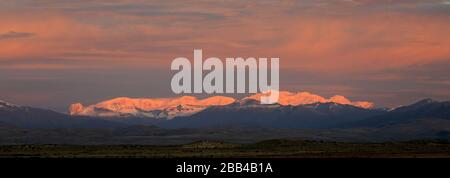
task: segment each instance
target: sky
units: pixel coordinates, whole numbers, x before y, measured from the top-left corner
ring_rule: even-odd
[[[170,70],[171,61],[177,57],[193,58],[193,49],[203,49],[203,57],[280,57],[280,89],[290,91],[306,91],[328,97],[338,94],[354,100],[372,101],[379,107],[392,107],[411,103],[424,98],[432,98],[438,100],[450,100],[450,0],[297,0],[276,1],[262,0],[217,0],[183,1],[161,0],[148,1],[140,0],[14,0],[0,0],[0,99],[13,103],[51,109],[64,112],[71,103],[79,102],[89,104],[121,96],[134,97],[175,97],[170,88],[170,81],[174,72]]]

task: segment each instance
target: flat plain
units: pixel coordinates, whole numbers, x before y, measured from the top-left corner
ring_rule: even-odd
[[[364,143],[331,142],[319,141],[290,140],[268,140],[254,143],[244,144],[240,144],[210,141],[200,141],[187,144],[158,146],[152,145],[6,145],[0,146],[0,157],[5,158],[31,158],[35,157],[48,158],[450,158],[450,142],[438,140],[427,140],[404,142]]]

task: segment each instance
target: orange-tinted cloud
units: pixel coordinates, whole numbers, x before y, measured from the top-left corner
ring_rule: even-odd
[[[18,0],[0,2],[0,81],[9,85],[0,85],[0,93],[9,96],[18,96],[41,86],[42,94],[54,95],[58,87],[70,86],[63,95],[71,94],[83,84],[94,86],[88,90],[94,92],[87,99],[100,95],[107,98],[114,97],[111,93],[105,94],[105,90],[113,90],[122,96],[137,93],[132,88],[148,88],[143,92],[158,87],[161,92],[149,91],[156,95],[169,91],[161,77],[169,78],[171,60],[181,56],[192,58],[193,48],[203,48],[204,57],[280,57],[282,81],[282,89],[294,91],[304,90],[321,94],[337,93],[363,100],[372,100],[384,104],[397,103],[401,98],[406,102],[426,96],[450,97],[448,89],[448,66],[450,59],[450,5],[444,0],[415,0],[401,1],[379,0],[331,0],[327,1],[305,0],[265,1],[205,1],[187,0],[181,5],[179,1],[165,0],[146,1],[142,0],[119,0],[69,1],[49,0],[43,1]],[[44,85],[24,83],[13,79],[18,76],[33,78],[36,74],[62,77]],[[144,82],[129,80],[127,75],[136,71],[152,71],[155,79]],[[143,81],[150,77],[140,73],[132,76]],[[425,72],[419,72],[410,68],[423,68]],[[78,93],[74,98],[83,97],[85,93]],[[93,78],[87,84],[86,78]]]
[[[14,9],[0,13],[0,33],[4,36],[0,43],[0,60],[43,58],[75,59],[80,61],[79,65],[91,66],[96,63],[118,67],[139,67],[146,66],[166,68],[172,58],[182,56],[191,56],[193,48],[202,48],[207,55],[223,57],[233,56],[254,57],[282,57],[281,68],[295,68],[303,70],[343,71],[364,70],[377,70],[385,68],[392,68],[419,63],[426,63],[450,59],[450,25],[447,13],[441,14],[426,13],[426,9],[430,6],[437,10],[448,7],[437,1],[429,2],[414,1],[393,3],[376,1],[332,1],[322,2],[306,1],[286,1],[282,3],[260,2],[237,2],[233,4],[193,2],[184,7],[171,2],[117,1],[110,2],[102,1],[80,3],[72,2],[27,3]],[[34,34],[25,38],[10,38],[19,33]]]
[[[302,19],[300,23],[293,25],[292,29],[293,39],[286,45],[279,48],[281,52],[288,60],[289,67],[294,67],[302,68],[306,70],[345,70],[353,71],[364,70],[377,70],[387,68],[393,68],[420,63],[422,64],[445,60],[450,60],[450,23],[447,22],[448,18],[432,17],[423,17],[405,14],[378,14],[375,16],[343,18],[309,19]]]

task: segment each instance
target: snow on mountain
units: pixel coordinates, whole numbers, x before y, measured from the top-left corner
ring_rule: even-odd
[[[319,103],[326,103],[331,102],[341,104],[352,105],[358,107],[367,109],[375,107],[374,106],[374,104],[370,102],[362,101],[357,101],[353,102],[343,96],[339,95],[336,95],[328,99],[324,98],[324,97],[307,92],[299,92],[295,93],[284,91],[280,91],[279,94],[279,99],[278,103],[281,105],[291,105],[295,106],[308,104]],[[263,94],[259,93],[254,95],[247,97],[252,99],[259,100],[262,95],[263,97]]]
[[[72,115],[93,116],[100,117],[127,117],[131,116],[157,118],[166,118],[171,119],[178,116],[189,116],[199,112],[211,106],[222,106],[232,104],[237,107],[273,107],[291,105],[296,106],[317,103],[329,103],[329,102],[341,104],[351,105],[362,108],[372,108],[374,103],[360,101],[352,102],[343,96],[337,95],[327,99],[321,96],[305,92],[294,93],[285,91],[280,91],[279,100],[278,104],[268,105],[261,105],[259,101],[260,97],[264,94],[260,93],[238,100],[229,97],[219,96],[215,96],[203,99],[198,99],[191,96],[185,96],[174,98],[158,98],[154,99],[150,98],[133,98],[121,97],[105,101],[92,105],[86,107],[79,103],[72,104],[69,109],[69,114]]]
[[[124,97],[116,98],[85,107],[80,103],[72,104],[69,109],[69,115],[76,115],[93,116],[108,117],[133,116],[141,117],[164,118],[168,118],[170,119],[176,116],[187,116],[198,112],[210,106],[216,106],[225,105],[233,103],[236,99],[220,96],[216,96],[200,100],[191,96],[183,96],[176,98],[158,98],[154,99],[150,98],[136,98],[136,99]]]
[[[18,106],[13,104],[0,100],[0,109],[7,110],[9,110],[14,109],[20,107]]]

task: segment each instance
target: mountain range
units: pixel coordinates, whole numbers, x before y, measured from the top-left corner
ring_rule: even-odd
[[[224,106],[249,100],[259,101],[262,94],[256,94],[239,100],[229,97],[219,96],[215,96],[200,100],[191,96],[184,96],[176,98],[134,98],[120,97],[84,107],[81,103],[72,104],[69,108],[69,114],[75,116],[111,117],[143,117],[152,118],[171,119],[176,117],[193,115],[210,107],[219,106]],[[313,94],[306,92],[290,93],[292,92],[281,91],[279,94],[279,99],[278,104],[281,106],[296,106],[317,103],[328,103],[328,102],[354,106],[367,109],[371,108],[375,105],[370,102],[358,101],[354,103],[343,96],[337,95],[327,99],[318,95]]]
[[[127,139],[145,138],[153,140],[152,143],[159,142],[171,142],[164,139],[189,140],[195,140],[199,138],[216,139],[241,139],[243,133],[251,135],[252,140],[262,137],[274,138],[283,137],[298,137],[323,140],[367,140],[371,141],[429,139],[450,139],[450,101],[439,102],[429,99],[425,99],[412,104],[390,109],[375,108],[372,102],[353,102],[341,96],[332,97],[328,99],[306,92],[292,93],[286,92],[281,95],[279,103],[269,105],[259,104],[258,94],[238,100],[232,98],[219,96],[203,99],[187,96],[177,98],[155,99],[142,99],[118,98],[87,106],[76,104],[70,106],[69,114],[60,113],[49,110],[25,106],[21,106],[0,101],[0,126],[2,130],[0,140],[5,139],[26,141],[37,136],[45,144],[47,140],[41,135],[52,134],[59,144],[61,140],[66,140],[64,136],[80,139],[80,135],[85,135],[90,138],[109,138],[109,136],[117,136],[121,139],[114,139],[110,142],[117,142],[126,136],[127,142],[135,142]],[[89,129],[75,131],[72,129]]]
[[[86,117],[76,116],[69,116],[69,115],[49,110],[25,106],[21,106],[5,102],[0,100],[0,125],[6,125],[18,127],[23,128],[112,128],[121,126],[122,124],[104,120],[100,119],[94,119]]]

